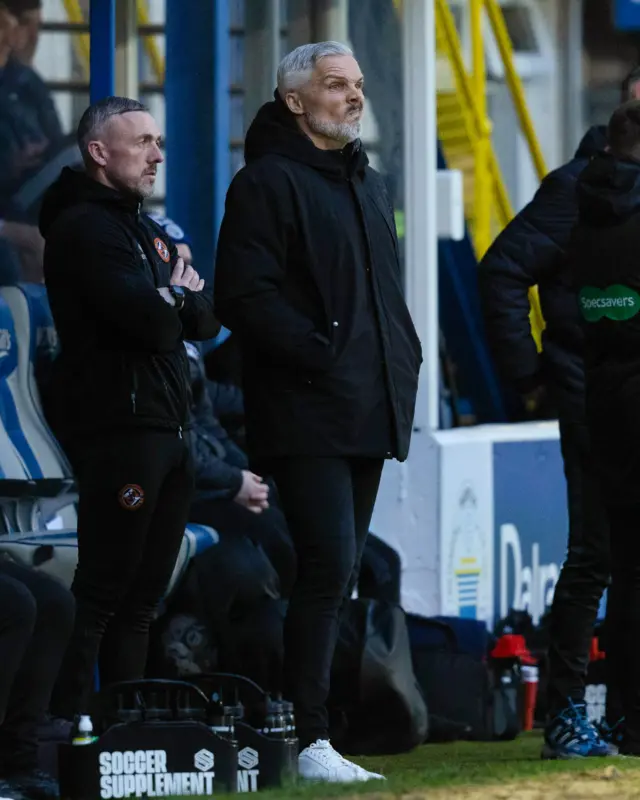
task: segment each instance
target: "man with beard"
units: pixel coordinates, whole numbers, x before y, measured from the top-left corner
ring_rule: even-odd
[[[300,743],[299,771],[304,778],[348,783],[381,777],[343,759],[330,745],[326,702],[341,609],[355,584],[385,458],[407,458],[422,351],[403,296],[393,212],[382,178],[370,168],[359,135],[364,103],[364,78],[350,50],[340,43],[326,42],[299,47],[280,62],[275,99],[260,109],[245,138],[245,166],[230,185],[218,247],[215,282],[217,311],[223,323],[241,340],[248,448],[257,472],[274,478],[297,554],[298,570],[285,625],[285,693],[294,703]]]
[[[205,340],[219,332],[211,297],[197,273],[183,263],[165,232],[141,211],[142,201],[153,193],[158,165],[163,161],[159,128],[144,106],[127,98],[110,97],[91,106],[84,114],[77,130],[85,171],[64,170],[45,196],[39,225],[46,242],[44,266],[46,284],[61,349],[51,377],[49,410],[52,424],[74,467],[79,489],[78,539],[79,559],[72,589],[77,603],[75,626],[52,705],[59,717],[86,712],[98,653],[102,683],[142,678],[146,662],[149,626],[172,573],[186,524],[193,485],[193,470],[183,432],[189,410],[189,374],[184,339]]]
[[[610,571],[608,524],[595,469],[585,414],[583,340],[576,296],[567,256],[571,235],[579,214],[575,183],[591,159],[608,146],[606,126],[594,126],[585,134],[572,161],[549,173],[529,204],[515,216],[490,247],[479,265],[479,279],[489,344],[501,373],[530,403],[549,393],[559,416],[561,446],[567,485],[569,521],[568,553],[554,594],[549,631],[548,723],[546,727],[544,755],[551,758],[602,756],[615,752],[608,740],[619,737],[619,709],[614,685],[609,686],[607,702],[607,724],[599,731],[586,719],[585,682],[594,624]],[[528,290],[538,284],[540,301],[546,324],[542,353],[538,354],[530,327]],[[622,84],[622,102],[640,96],[640,69],[635,67]]]

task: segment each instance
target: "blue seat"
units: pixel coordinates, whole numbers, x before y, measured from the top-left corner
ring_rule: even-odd
[[[44,286],[22,285],[0,289],[0,507],[8,534],[0,537],[0,552],[7,552],[19,561],[49,573],[70,587],[77,562],[77,546],[75,496],[67,491],[72,477],[70,465],[44,418],[35,377],[35,369],[39,359],[52,358],[56,348],[56,336]],[[192,558],[220,540],[216,531],[205,526],[195,524],[187,526],[168,591],[172,591],[179,582]],[[55,529],[51,529],[52,515],[55,511]]]

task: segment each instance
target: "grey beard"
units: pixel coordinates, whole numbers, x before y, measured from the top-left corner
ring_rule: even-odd
[[[360,122],[348,123],[334,123],[322,121],[310,113],[307,113],[306,117],[310,129],[317,134],[339,143],[345,145],[359,138],[361,130],[361,126]]]

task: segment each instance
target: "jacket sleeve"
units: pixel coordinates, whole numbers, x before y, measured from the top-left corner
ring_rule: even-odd
[[[212,287],[207,284],[201,292],[195,292],[185,289],[185,303],[179,314],[183,329],[183,336],[186,340],[203,341],[213,338],[219,333],[221,326],[215,316],[214,312]],[[171,266],[173,270],[179,253],[174,242],[170,239]]]
[[[70,290],[75,292],[87,310],[103,323],[105,335],[111,341],[120,338],[132,349],[161,353],[173,351],[182,338],[182,325],[177,311],[162,298],[151,281],[146,278],[131,242],[123,229],[106,215],[102,215],[98,225],[83,217],[75,219],[71,237],[63,238],[64,231],[60,231],[55,246],[60,247],[64,256],[65,274]],[[45,248],[52,247],[48,241]],[[56,258],[58,264],[63,260]]]
[[[500,373],[523,392],[532,389],[542,382],[540,358],[531,332],[529,290],[561,267],[577,217],[576,184],[574,171],[562,166],[548,175],[543,181],[531,202],[512,220],[496,239],[479,264],[479,286],[488,340]]]
[[[195,472],[196,491],[205,491],[210,494],[215,493],[218,499],[224,499],[233,500],[241,489],[243,480],[243,474],[241,469],[227,463],[222,459],[210,453],[201,453],[197,450]]]
[[[194,341],[204,341],[216,336],[220,330],[221,326],[214,313],[213,296],[211,289],[206,286],[201,292],[193,292],[185,289],[185,304],[179,313],[183,328],[183,336]]]
[[[227,194],[226,207],[218,242],[215,278],[215,302],[217,314],[225,326],[256,347],[268,352],[270,359],[290,367],[321,371],[329,370],[333,360],[333,351],[328,338],[316,330],[313,322],[287,300],[282,291],[287,261],[289,239],[293,232],[293,221],[285,212],[282,194],[266,181],[244,171],[236,176]]]
[[[207,388],[213,407],[213,411],[218,418],[227,418],[229,417],[243,419],[245,410],[244,407],[244,396],[242,388],[236,385],[207,380]]]

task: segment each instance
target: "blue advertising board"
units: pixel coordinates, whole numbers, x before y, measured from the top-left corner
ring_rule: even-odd
[[[493,443],[494,494],[494,606],[496,619],[500,619],[512,608],[527,609],[536,623],[550,604],[558,577],[566,555],[568,526],[566,487],[559,440]],[[605,603],[604,597],[599,610],[599,618],[604,617]]]
[[[550,603],[566,552],[568,525],[566,487],[559,441],[496,442],[493,446],[494,489],[494,606],[497,619],[503,617],[510,608],[527,609],[536,623]]]
[[[615,0],[614,21],[615,28],[619,30],[640,30],[640,0]]]

